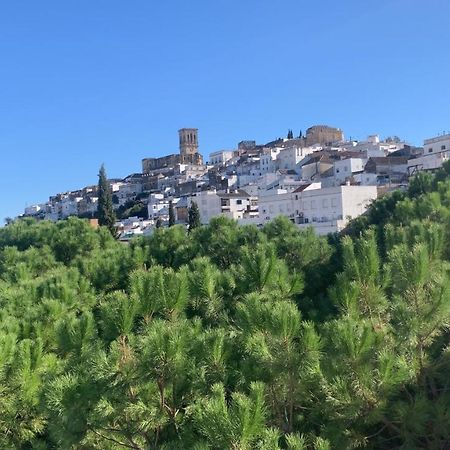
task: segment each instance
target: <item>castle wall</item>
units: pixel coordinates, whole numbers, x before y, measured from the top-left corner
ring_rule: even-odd
[[[181,158],[179,154],[173,154],[157,158],[146,158],[142,160],[142,170],[143,174],[148,174],[156,170],[169,167],[173,167],[181,162]]]
[[[310,146],[316,144],[327,144],[342,141],[344,137],[341,129],[335,128],[323,125],[318,125],[309,128],[306,132],[306,146]]]

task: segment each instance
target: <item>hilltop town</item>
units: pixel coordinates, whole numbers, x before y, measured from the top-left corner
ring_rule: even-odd
[[[389,191],[406,187],[409,178],[419,171],[435,171],[448,159],[450,147],[450,133],[424,140],[423,148],[412,146],[395,136],[380,140],[379,135],[371,135],[364,141],[346,140],[341,129],[317,124],[295,137],[290,129],[286,137],[260,145],[252,140],[243,140],[237,144],[237,148],[214,151],[205,162],[199,151],[198,128],[184,128],[179,130],[179,152],[156,158],[143,158],[142,172],[131,174],[122,179],[109,179],[113,197],[113,202],[118,218],[117,226],[122,240],[127,240],[136,235],[151,234],[156,226],[166,226],[169,221],[169,203],[173,205],[176,223],[187,224],[188,208],[195,202],[198,206],[202,223],[207,224],[213,216],[223,215],[244,224],[262,225],[279,215],[284,215],[301,228],[312,226],[319,235],[343,230],[351,219],[363,214],[372,201]],[[95,218],[97,210],[97,185],[74,191],[52,195],[47,202],[26,207],[23,216],[56,221],[72,216]]]

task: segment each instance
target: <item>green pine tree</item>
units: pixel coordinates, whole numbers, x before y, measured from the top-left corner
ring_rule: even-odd
[[[99,176],[98,187],[98,216],[99,224],[107,227],[110,231],[113,236],[116,234],[115,221],[116,220],[114,210],[113,211],[112,195],[108,181],[105,169],[102,163],[98,176]]]

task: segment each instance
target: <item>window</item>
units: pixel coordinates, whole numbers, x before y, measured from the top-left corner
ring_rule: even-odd
[[[311,203],[311,209],[315,209],[316,208],[316,204],[315,200],[312,200]]]
[[[322,207],[324,208],[328,208],[329,203],[328,200],[329,199],[323,199],[322,203]]]
[[[235,202],[239,205],[243,204],[242,203],[242,200],[240,199],[239,199]]]
[[[430,153],[434,150],[431,148],[429,148],[428,151]]]
[[[298,200],[298,195],[296,193],[295,198],[295,200]]]
[[[337,200],[338,199],[334,198],[331,200],[331,205],[332,207],[336,207],[337,205]]]
[[[441,145],[441,150],[445,150],[446,148],[446,146],[445,145]]]

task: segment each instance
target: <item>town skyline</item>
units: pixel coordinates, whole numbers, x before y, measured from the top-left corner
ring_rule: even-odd
[[[17,215],[26,204],[37,202],[54,192],[73,189],[95,181],[98,168],[103,161],[112,177],[138,170],[140,159],[173,152],[177,147],[176,129],[193,126],[201,129],[200,152],[205,155],[215,150],[232,147],[243,138],[266,142],[285,135],[290,128],[295,134],[313,124],[323,123],[342,128],[346,135],[361,140],[376,132],[382,137],[396,135],[415,145],[450,128],[450,86],[447,79],[449,64],[445,56],[450,45],[450,37],[446,31],[450,5],[447,1],[383,0],[367,4],[352,0],[337,3],[325,0],[307,4],[289,0],[280,5],[270,1],[186,2],[175,0],[169,4],[152,4],[139,0],[131,7],[115,0],[107,3],[81,1],[71,5],[51,0],[23,7],[15,2],[2,4],[0,18],[0,47],[2,58],[0,73],[0,152],[2,156],[0,190],[6,192],[0,205],[0,218]]]
[[[119,171],[112,174],[108,171],[110,179],[122,179],[131,174],[141,172],[141,162],[147,158],[156,158],[163,157],[169,153],[178,153],[178,139],[173,131],[170,141],[174,141],[173,149],[167,145],[167,150],[162,150],[154,152],[135,152],[143,156],[139,159],[133,161],[128,153],[131,164],[137,170]],[[4,215],[3,219],[16,216],[22,213],[23,209],[31,205],[40,203],[45,198],[48,198],[59,193],[74,191],[84,186],[95,185],[97,181],[98,171],[98,167],[96,172],[90,176],[91,182],[80,183],[75,182],[75,184],[69,187],[62,187],[53,192],[48,192],[44,198],[35,198],[34,200],[25,200],[24,205],[17,208],[15,214],[8,214]],[[236,149],[239,141],[255,138],[247,136],[229,146],[223,146],[217,145],[208,151],[202,147],[202,133],[200,133],[198,151],[203,156],[205,163],[209,162],[209,155],[215,151]],[[268,142],[274,141],[278,139],[286,139],[288,132],[293,130],[295,138],[300,133],[305,133],[308,127],[299,129],[299,133],[290,128],[286,129],[284,135],[280,134],[275,137],[264,140],[254,139],[259,145],[264,145]],[[407,144],[421,146],[423,142],[416,144],[409,140],[395,134],[383,136],[378,133],[366,134],[365,138],[374,135],[378,136],[383,140],[390,137],[398,137]],[[336,126],[343,132],[345,141],[364,142],[364,138],[358,138],[345,132],[343,128]],[[114,166],[114,161],[102,161],[98,164],[104,164],[108,170],[109,165]],[[433,136],[441,136],[450,133],[450,131],[443,130],[437,133]]]
[[[285,137],[262,143],[255,140],[242,140],[233,148],[214,151],[205,159],[199,152],[199,128],[182,128],[178,130],[178,152],[156,157],[143,157],[140,171],[116,178],[110,176],[108,181],[102,164],[99,186],[91,184],[75,190],[55,193],[46,201],[25,207],[22,217],[33,217],[39,220],[60,221],[72,216],[95,220],[100,217],[100,205],[108,202],[101,195],[107,184],[110,197],[111,217],[119,219],[114,224],[119,240],[128,240],[138,235],[152,235],[157,228],[177,225],[188,226],[191,208],[197,208],[199,222],[206,226],[214,217],[221,216],[236,220],[238,224],[261,226],[279,216],[284,216],[300,228],[312,227],[316,233],[321,235],[343,231],[355,219],[366,211],[374,200],[397,190],[405,190],[413,178],[420,172],[437,172],[450,158],[450,134],[443,134],[424,140],[423,147],[413,146],[394,135],[381,140],[378,134],[369,135],[364,141],[346,139],[342,129],[322,124],[312,126],[297,135],[290,129]]]

